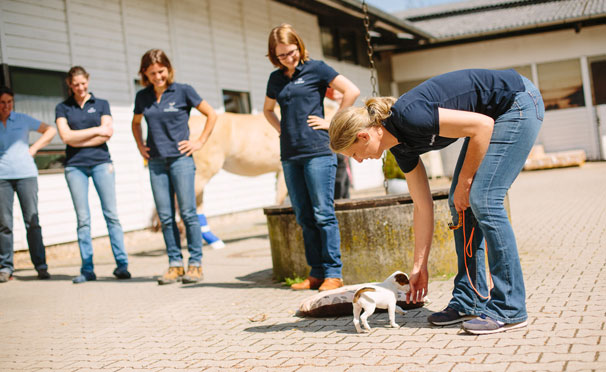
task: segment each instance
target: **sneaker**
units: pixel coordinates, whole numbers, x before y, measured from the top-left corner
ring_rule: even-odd
[[[0,273],[0,283],[8,282],[11,278],[11,273],[3,271],[1,272]]]
[[[527,321],[520,322],[516,323],[511,323],[507,324],[496,320],[484,315],[475,319],[464,322],[462,325],[463,330],[471,334],[479,335],[497,333],[515,329],[523,328],[527,326]]]
[[[342,279],[340,278],[325,278],[325,279],[322,284],[318,289],[321,293],[321,291],[326,291],[336,289],[342,287],[343,287],[344,284]]]
[[[81,274],[73,279],[72,281],[74,284],[78,284],[83,283],[87,281],[95,281],[96,279],[96,275],[93,273],[84,273],[86,274]]]
[[[180,281],[184,274],[184,268],[180,266],[179,267],[175,266],[171,266],[168,270],[162,277],[158,278],[158,284],[162,285],[167,284],[176,283],[174,282]]]
[[[318,289],[321,285],[324,279],[320,279],[310,276],[303,281],[304,282],[296,283],[291,285],[291,289],[295,290],[299,290]]]
[[[123,267],[118,267],[113,271],[113,275],[118,279],[130,279],[131,277],[131,275],[126,266],[121,266]]]
[[[189,265],[188,268],[187,272],[182,278],[182,283],[185,284],[196,283],[202,280],[203,278],[202,266],[193,266]]]
[[[38,269],[38,274],[37,276],[38,280],[47,280],[51,278],[51,275],[48,273],[47,269],[40,269],[39,271]]]
[[[439,312],[433,313],[427,317],[428,322],[434,325],[441,326],[450,325],[466,321],[477,317],[472,315],[467,315],[456,310],[450,307],[448,307],[443,310]]]

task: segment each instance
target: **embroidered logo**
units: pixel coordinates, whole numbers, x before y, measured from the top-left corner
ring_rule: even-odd
[[[304,84],[305,82],[300,76],[294,83],[295,85]]]
[[[90,107],[87,111],[87,113],[95,113],[96,111],[97,110],[93,107]]]
[[[164,109],[163,111],[166,112],[177,112],[178,110],[175,106],[176,102],[169,102],[169,107]]]
[[[436,135],[434,134],[433,134],[430,141],[429,146],[433,146],[435,142]]]

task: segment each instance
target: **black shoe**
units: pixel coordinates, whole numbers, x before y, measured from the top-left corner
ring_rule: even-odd
[[[38,274],[37,276],[38,280],[47,280],[51,278],[51,275],[48,273],[47,269],[40,269],[39,271],[38,269]]]
[[[427,319],[430,323],[435,325],[442,326],[454,324],[463,322],[467,320],[473,319],[476,317],[471,315],[462,314],[452,308],[448,307],[440,312],[432,313]]]
[[[131,274],[130,273],[127,269],[126,267],[118,267],[113,271],[113,275],[118,279],[129,279],[131,278]]]

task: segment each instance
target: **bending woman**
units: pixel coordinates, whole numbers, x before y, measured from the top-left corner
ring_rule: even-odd
[[[493,333],[526,326],[527,318],[524,283],[514,234],[503,203],[507,191],[521,170],[538,134],[544,116],[544,105],[539,92],[530,81],[512,70],[500,71],[474,69],[451,72],[429,79],[397,99],[386,97],[367,100],[366,107],[348,109],[337,114],[333,119],[329,130],[332,149],[360,161],[369,158],[380,158],[384,150],[390,149],[405,174],[414,204],[414,219],[415,239],[414,260],[407,300],[419,301],[427,294],[428,280],[427,264],[434,227],[433,202],[424,166],[419,155],[428,151],[441,149],[461,138],[465,139],[454,173],[449,199],[453,219],[457,220],[460,212],[464,212],[465,236],[462,228],[454,231],[458,260],[458,272],[454,280],[454,288],[450,302],[445,310],[428,316],[428,321],[436,325],[446,325],[466,321],[461,325],[465,331],[475,334]],[[469,237],[475,225],[475,231],[472,241],[473,258],[465,264],[464,237]],[[489,292],[485,278],[485,249],[495,287]]]
[[[138,149],[142,157],[148,160],[152,192],[160,221],[169,261],[168,271],[158,279],[158,284],[169,284],[180,280],[184,283],[195,283],[203,279],[201,263],[202,257],[202,237],[196,209],[196,201],[194,184],[195,168],[192,153],[202,148],[213,130],[216,119],[215,111],[207,102],[203,100],[191,86],[174,82],[174,72],[169,59],[161,49],[151,49],[142,56],[139,72],[142,84],[145,88],[136,94],[132,130]],[[179,231],[175,219],[175,194],[178,201],[181,217],[185,225],[188,248],[190,254],[187,273],[184,272]],[[190,140],[188,122],[191,108],[195,108],[207,117],[206,125],[198,139]],[[141,121],[144,116],[148,127],[148,137],[144,143],[142,136]]]
[[[123,231],[117,214],[114,168],[106,142],[113,136],[113,127],[109,104],[106,100],[98,98],[88,91],[89,75],[82,66],[74,66],[68,72],[66,82],[71,92],[71,97],[56,106],[56,124],[61,138],[66,144],[65,176],[71,195],[77,218],[77,233],[82,263],[81,274],[73,279],[74,284],[95,280],[90,222],[90,213],[88,201],[89,178],[92,178],[100,200],[109,235],[112,250],[117,266],[113,273],[118,279],[129,279],[131,275],[128,270],[128,260],[124,245]]]
[[[340,109],[351,106],[359,94],[358,88],[350,81],[322,61],[310,59],[302,40],[290,25],[283,24],[271,30],[268,43],[268,56],[272,64],[277,68],[269,77],[263,112],[268,121],[280,134],[281,159],[288,191],[297,222],[302,228],[306,259],[311,269],[309,276],[301,283],[292,284],[291,288],[295,290],[310,289],[328,290],[343,286],[339,228],[334,209],[334,193],[337,159],[328,146],[328,123],[324,118],[323,99],[329,86],[343,93]],[[280,121],[274,112],[276,102],[280,105],[281,117]]]

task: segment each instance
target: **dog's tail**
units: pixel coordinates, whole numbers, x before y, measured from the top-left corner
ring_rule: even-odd
[[[371,287],[364,287],[359,289],[354,293],[353,303],[357,303],[357,302],[361,295],[365,292],[372,292],[376,291],[376,289]]]

